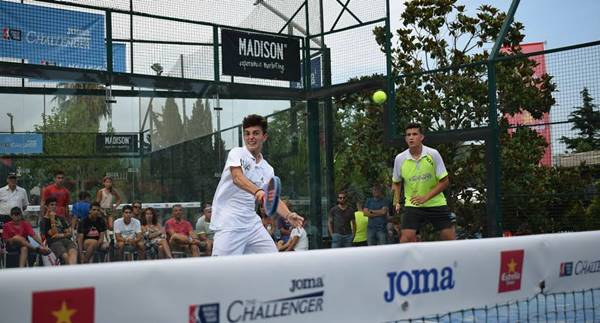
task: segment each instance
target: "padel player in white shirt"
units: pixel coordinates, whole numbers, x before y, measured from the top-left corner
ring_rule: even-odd
[[[214,196],[212,207],[213,213],[210,228],[215,231],[212,256],[237,255],[259,253],[276,253],[277,249],[273,240],[262,224],[260,217],[256,213],[256,201],[262,202],[266,193],[261,189],[274,175],[274,170],[263,157],[261,153],[263,144],[267,139],[267,119],[258,115],[250,115],[244,118],[242,126],[245,146],[232,149],[229,153],[222,175]],[[302,226],[303,218],[288,209],[285,203],[278,203],[277,212],[295,227]]]

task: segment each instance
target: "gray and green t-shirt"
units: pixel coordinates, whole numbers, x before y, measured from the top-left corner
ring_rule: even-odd
[[[448,174],[443,161],[438,151],[427,146],[423,146],[420,158],[417,160],[413,159],[408,149],[397,155],[394,162],[393,177],[392,179],[394,183],[402,182],[405,199],[405,206],[412,207],[429,207],[444,206],[448,204],[442,191],[424,204],[416,206],[412,204],[410,200],[412,196],[421,196],[425,195],[429,192],[438,184],[441,179],[445,178]]]

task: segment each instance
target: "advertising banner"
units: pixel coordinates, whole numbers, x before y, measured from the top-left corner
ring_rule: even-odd
[[[298,38],[282,37],[256,33],[243,32],[229,29],[221,29],[222,52],[223,56],[222,61],[222,70],[225,75],[292,81],[300,81],[300,42]]]
[[[23,59],[26,63],[85,69],[106,70],[105,22],[104,15],[85,12],[18,3],[14,2],[0,1],[0,28],[2,28],[2,36],[0,50],[0,57],[18,59]],[[114,43],[113,48],[113,70],[117,72],[125,72],[125,45]]]
[[[19,133],[17,134],[0,134],[0,155],[25,154],[43,154],[43,137],[41,134],[31,133]]]
[[[310,63],[311,73],[311,88],[322,88],[322,56],[318,56],[311,59],[311,65]],[[290,88],[302,89],[303,87],[302,82],[290,82]],[[301,79],[305,78],[304,77],[304,63],[301,63]]]
[[[76,318],[95,318],[94,322],[188,322],[192,323],[295,322],[387,322],[477,308],[532,298],[541,293],[576,291],[600,287],[600,257],[597,246],[600,231],[458,241],[421,243],[256,255],[129,262],[23,269],[0,270],[0,310],[3,322],[46,322],[59,313],[74,322]]]
[[[105,154],[135,153],[139,151],[138,142],[138,134],[96,134],[96,153]]]

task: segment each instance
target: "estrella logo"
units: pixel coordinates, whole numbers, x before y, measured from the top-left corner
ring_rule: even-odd
[[[523,248],[518,250],[502,251],[501,253],[498,293],[520,290],[521,286],[521,281],[524,259],[524,252]]]

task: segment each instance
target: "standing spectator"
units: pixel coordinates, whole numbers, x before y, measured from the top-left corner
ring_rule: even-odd
[[[54,253],[56,257],[63,259],[64,263],[69,265],[76,264],[78,256],[76,244],[71,240],[72,236],[72,230],[69,223],[64,216],[58,216],[56,211],[58,208],[56,198],[52,197],[45,198],[45,213],[40,224],[40,231],[46,238],[49,247]]]
[[[353,246],[367,246],[367,231],[368,217],[366,217],[363,211],[363,205],[362,201],[356,201],[356,210],[354,213],[354,217],[356,225],[355,233],[353,241]]]
[[[387,199],[383,196],[382,187],[381,185],[376,183],[372,187],[372,197],[367,200],[363,209],[364,214],[369,218],[367,228],[367,242],[369,246],[376,245],[382,245],[386,244],[387,238],[387,225],[388,207],[389,203]]]
[[[46,214],[47,199],[54,198],[56,203],[56,207],[54,212],[56,216],[64,218],[70,223],[70,214],[69,210],[70,194],[68,189],[64,187],[65,173],[61,170],[54,172],[54,183],[47,186],[43,189],[42,194],[40,214]]]
[[[122,210],[122,217],[114,221],[114,229],[117,243],[116,244],[118,257],[123,260],[123,254],[126,247],[131,248],[138,251],[139,259],[145,259],[145,246],[142,240],[141,225],[140,221],[132,217],[132,207],[129,205],[125,205]]]
[[[141,222],[143,221],[144,215],[142,211],[142,205],[140,201],[136,200],[131,204],[133,209],[132,217],[137,219]]]
[[[113,214],[115,214],[116,208],[121,204],[121,198],[117,191],[113,187],[113,179],[109,176],[105,176],[103,179],[103,188],[97,191],[95,201],[99,203],[104,213],[107,218],[108,228],[112,230],[113,222]]]
[[[11,221],[11,210],[15,207],[17,207],[24,212],[29,204],[27,194],[25,190],[17,185],[17,177],[16,173],[9,173],[7,179],[7,185],[1,188],[0,189],[0,230],[4,223]]]
[[[199,249],[200,241],[194,237],[194,232],[191,223],[183,218],[183,209],[181,205],[177,204],[172,207],[172,217],[166,221],[165,226],[170,245],[172,250],[179,249],[183,249],[187,252],[190,252],[193,257],[198,257],[200,253]]]
[[[356,225],[354,217],[354,210],[346,204],[346,193],[342,191],[338,193],[337,200],[337,205],[330,209],[328,220],[328,228],[329,234],[332,238],[332,248],[336,248],[351,247],[353,238],[355,234]]]
[[[143,211],[142,226],[142,233],[144,238],[146,249],[155,248],[158,250],[158,254],[159,258],[173,258],[170,249],[168,242],[167,242],[165,233],[158,220],[156,212],[153,208],[149,207]]]
[[[441,240],[452,240],[456,239],[454,223],[454,218],[448,207],[443,191],[449,186],[448,174],[441,156],[438,151],[422,144],[424,137],[420,124],[412,123],[405,128],[405,140],[409,148],[396,156],[394,163],[393,174],[394,202],[396,211],[400,210],[401,204],[400,197],[403,189],[405,198],[404,205],[404,213],[402,219],[401,242],[417,242],[417,232],[425,222],[430,222],[436,231],[439,231]]]
[[[19,267],[25,267],[28,257],[28,252],[29,250],[38,252],[45,255],[49,253],[48,249],[42,246],[42,242],[39,236],[35,234],[31,225],[28,221],[23,220],[21,208],[17,207],[13,207],[10,212],[10,216],[12,220],[5,223],[2,233],[2,239],[6,242],[8,250],[15,249],[19,250]],[[28,238],[35,240],[40,246],[36,247],[29,242]]]
[[[90,263],[93,261],[96,250],[107,251],[108,243],[104,241],[104,235],[107,230],[107,226],[106,222],[101,215],[101,209],[99,203],[93,202],[91,205],[88,216],[84,218],[79,222],[77,232],[78,230],[78,244],[79,254],[83,256],[82,263]],[[83,252],[85,250],[85,255]]]
[[[74,229],[78,227],[78,223],[84,219],[88,217],[90,211],[91,205],[90,198],[91,200],[91,195],[86,191],[81,191],[78,196],[79,200],[73,204],[71,214],[72,212],[72,228]]]
[[[199,246],[201,251],[204,250],[209,257],[212,253],[212,247],[214,236],[214,231],[210,229],[210,225],[212,214],[212,206],[210,203],[206,203],[203,211],[203,215],[197,220],[196,225],[196,230],[198,234],[198,239],[201,241]]]

